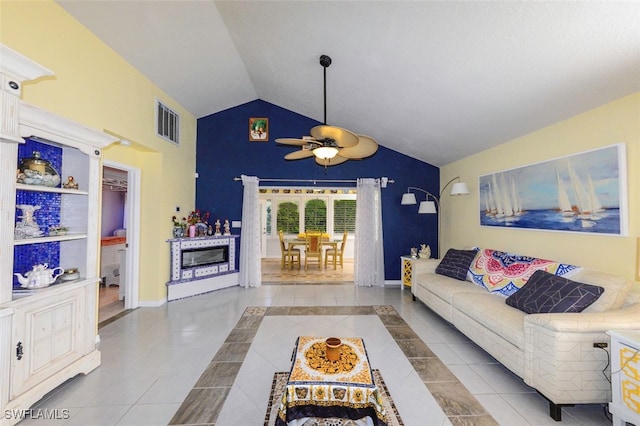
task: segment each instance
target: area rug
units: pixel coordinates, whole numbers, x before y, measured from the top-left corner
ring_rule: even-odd
[[[288,372],[276,372],[274,375],[269,402],[266,413],[264,426],[274,426],[281,398],[287,382],[289,374]],[[381,391],[385,409],[387,416],[387,425],[392,426],[402,426],[404,425],[379,370],[373,369],[372,371],[375,383]],[[354,420],[331,418],[327,419],[319,418],[314,418],[305,422],[304,426],[354,426],[358,424]]]

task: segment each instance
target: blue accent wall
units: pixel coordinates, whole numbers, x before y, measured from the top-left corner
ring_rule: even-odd
[[[262,178],[314,179],[354,179],[367,177],[378,178],[385,176],[396,181],[382,190],[383,231],[385,260],[385,280],[400,280],[400,256],[409,253],[411,247],[418,247],[423,243],[430,245],[435,256],[437,249],[437,215],[417,215],[418,206],[401,206],[400,201],[408,186],[416,186],[435,194],[439,192],[439,168],[384,147],[385,140],[378,140],[380,146],[376,154],[364,160],[351,160],[337,166],[325,168],[316,164],[313,158],[294,161],[288,161],[283,158],[287,153],[295,151],[299,147],[278,145],[274,142],[276,138],[298,138],[308,134],[312,127],[322,123],[264,101],[257,100],[199,119],[197,130],[197,159],[196,208],[211,213],[211,223],[217,219],[241,220],[243,187],[242,182],[232,180],[242,174]],[[265,117],[269,119],[269,138],[267,142],[249,142],[249,121],[250,117]],[[417,201],[424,200],[424,193],[416,193]],[[313,186],[308,183],[302,183],[297,186]],[[232,229],[233,235],[242,230]],[[379,125],[384,126],[382,118]],[[328,184],[333,187],[341,185]]]

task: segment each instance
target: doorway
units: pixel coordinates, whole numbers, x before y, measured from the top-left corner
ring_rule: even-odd
[[[354,281],[355,208],[356,204],[356,188],[260,187],[259,192],[261,243],[262,282],[292,283],[296,282],[311,283],[342,283]],[[286,241],[302,238],[306,232],[322,232],[330,241],[339,242],[337,247],[341,248],[344,231],[348,233],[343,258],[343,266],[338,265],[335,270],[332,265],[324,265],[324,255],[321,267],[315,266],[304,269],[304,247],[298,246],[301,252],[300,258],[302,264],[301,269],[282,267],[282,248],[279,235],[281,229]]]
[[[126,165],[105,161],[103,165],[101,227],[101,246],[99,306],[98,322],[100,323],[121,313],[128,309],[132,309],[138,306],[138,255],[139,227],[139,170]]]

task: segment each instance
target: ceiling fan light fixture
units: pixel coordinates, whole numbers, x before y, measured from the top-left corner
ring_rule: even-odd
[[[300,150],[285,155],[285,160],[297,160],[311,157],[315,157],[316,163],[326,168],[340,164],[352,159],[359,160],[373,155],[378,149],[378,143],[370,136],[358,135],[346,129],[326,124],[326,70],[331,64],[331,57],[322,54],[319,61],[323,68],[324,80],[324,124],[312,127],[310,131],[310,136],[304,136],[300,139],[292,138],[276,138],[275,143],[302,147]]]
[[[327,146],[323,146],[317,148],[313,150],[313,154],[318,158],[323,159],[331,159],[335,157],[338,153],[338,149],[334,147]]]

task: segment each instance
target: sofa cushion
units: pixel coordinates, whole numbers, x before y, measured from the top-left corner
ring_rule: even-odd
[[[454,314],[454,326],[459,327],[458,321],[462,319],[455,320],[456,317],[461,318],[462,314],[485,327],[505,340],[520,349],[524,349],[524,320],[526,313],[505,304],[505,299],[483,291],[481,293],[465,292],[458,292],[452,295],[452,301],[453,309],[461,313],[459,314]],[[469,336],[473,340],[474,336]]]
[[[583,283],[599,286],[604,288],[604,293],[591,305],[584,310],[584,312],[601,312],[621,308],[623,305],[632,288],[633,283],[623,277],[602,272],[588,268],[582,268],[574,273],[565,275],[565,277]]]
[[[430,273],[416,275],[416,285],[425,289],[451,305],[453,294],[460,292],[471,292],[481,294],[488,294],[485,290],[467,281],[459,281],[446,276]]]
[[[542,270],[560,276],[578,268],[577,266],[559,263],[549,260],[513,254],[490,249],[480,249],[477,253],[469,268],[469,280],[493,293],[507,297],[519,290],[527,281],[535,271]]]
[[[475,256],[477,251],[475,250],[465,250],[449,249],[440,263],[437,267],[435,272],[438,274],[448,276],[462,281],[466,280],[469,267]]]
[[[525,285],[518,291],[506,299],[507,304],[528,313],[555,313],[580,312],[597,300],[604,291],[602,287],[576,282],[563,277],[559,277],[541,270],[538,270],[533,274]]]

